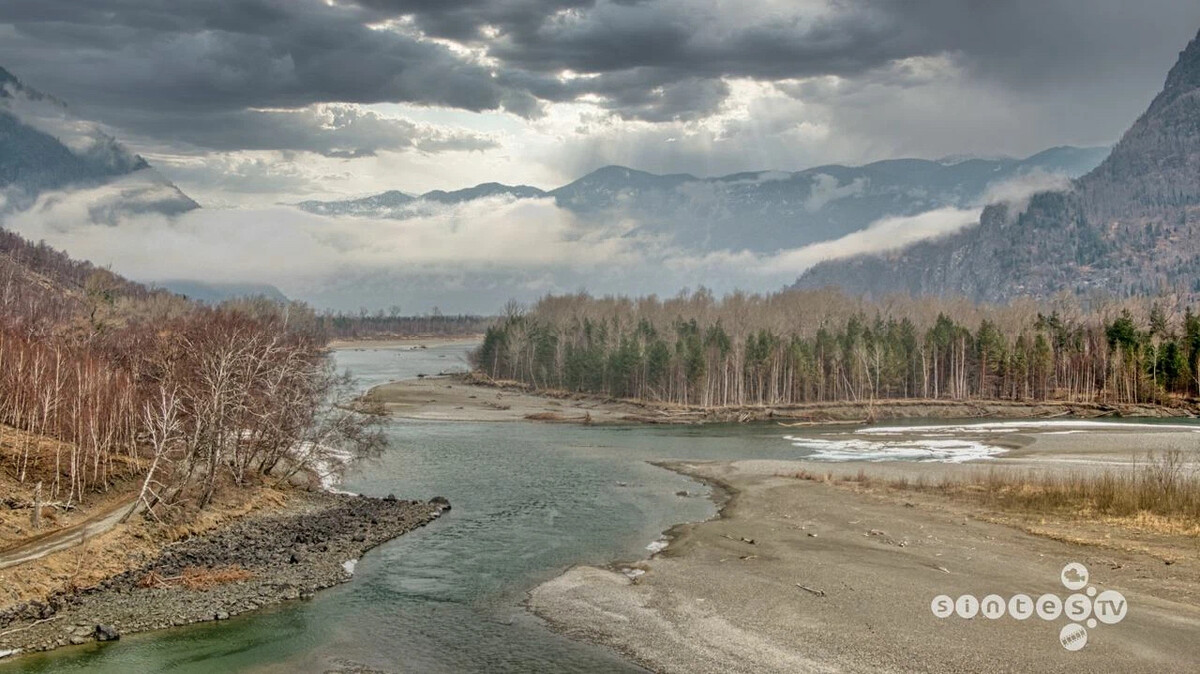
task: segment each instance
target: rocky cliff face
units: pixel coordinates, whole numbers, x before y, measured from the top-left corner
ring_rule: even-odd
[[[1200,111],[1200,35],[1181,53],[1161,92],[1099,167],[1076,181],[1069,192],[1037,194],[1019,214],[1012,206],[998,205],[985,208],[979,225],[946,238],[925,242],[889,255],[830,261],[815,266],[798,279],[797,287],[841,286],[851,292],[879,295],[897,291],[918,294],[962,294],[979,300],[1000,301],[1023,295],[1045,296],[1064,291],[1082,294],[1097,290],[1119,295],[1142,294],[1168,290],[1200,296]]]

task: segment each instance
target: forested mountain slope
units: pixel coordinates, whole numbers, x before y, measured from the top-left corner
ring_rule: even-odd
[[[1121,296],[1171,291],[1190,297],[1200,293],[1200,237],[1195,236],[1200,219],[1200,36],[1187,46],[1170,72],[1163,89],[1100,166],[1075,182],[1069,191],[1039,194],[1026,207],[1000,204],[985,208],[979,225],[939,240],[924,242],[893,253],[822,262],[805,273],[796,284],[802,288],[837,286],[851,292],[877,295],[897,291],[925,294],[962,294],[980,300],[1003,300],[1022,295],[1048,296],[1063,291],[1083,293],[1098,289]]]
[[[144,160],[93,124],[72,117],[65,104],[24,84],[7,70],[0,68],[0,215],[6,209],[20,209],[30,206],[39,194],[51,190],[112,186],[116,204],[110,203],[108,207],[135,212],[151,211],[172,214],[196,208],[197,204],[157,172]]]

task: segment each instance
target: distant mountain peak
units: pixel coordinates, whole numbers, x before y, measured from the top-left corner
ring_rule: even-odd
[[[1176,63],[1169,72],[1162,92],[1158,98],[1172,98],[1200,88],[1200,33],[1198,33],[1180,54]]]

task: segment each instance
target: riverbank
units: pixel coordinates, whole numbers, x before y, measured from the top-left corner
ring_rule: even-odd
[[[869,474],[887,478],[924,474],[932,481],[980,469],[978,465],[828,463],[805,461],[741,461],[730,463],[677,463],[671,469],[720,486],[725,499],[717,519],[673,528],[670,546],[650,560],[607,568],[579,566],[533,590],[528,606],[566,635],[612,647],[652,670],[664,672],[867,671],[1130,672],[1185,671],[1200,659],[1200,563],[1195,536],[1124,535],[1106,523],[1002,522],[976,504],[925,493],[862,489],[830,481],[793,478],[801,473]],[[1068,620],[935,618],[929,606],[936,595],[1069,594],[1058,580],[1064,564],[1074,561],[1087,565],[1095,587],[1122,591],[1130,607],[1124,621],[1091,629],[1085,649],[1071,653],[1058,644],[1059,631]],[[1039,461],[1018,456],[1010,465],[1052,470],[1052,456]],[[1071,436],[1052,436],[1062,449]],[[1076,454],[1086,441],[1074,440]]]
[[[317,492],[291,492],[280,507],[260,510],[204,533],[164,547],[144,563],[89,586],[58,591],[45,600],[24,601],[0,612],[0,652],[28,653],[116,638],[125,634],[222,619],[284,601],[310,597],[316,591],[351,579],[354,562],[370,549],[434,520],[451,506],[443,499],[421,502]]]
[[[523,420],[586,424],[690,424],[776,421],[784,425],[850,424],[903,419],[993,419],[1141,417],[1156,418],[1195,417],[1200,410],[1190,403],[1177,406],[1153,405],[1119,405],[1049,401],[1042,402],[922,400],[882,400],[870,402],[834,402],[781,406],[711,407],[685,406],[557,391],[537,391],[516,382],[494,382],[474,373],[393,382],[372,388],[362,397],[365,401],[382,404],[389,413],[402,418],[454,421],[512,421]]]

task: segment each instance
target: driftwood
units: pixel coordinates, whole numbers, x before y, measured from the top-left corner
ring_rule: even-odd
[[[801,589],[814,595],[820,597],[825,597],[826,595],[825,591],[823,590],[811,588],[797,583],[796,586]]]
[[[56,620],[62,617],[62,613],[48,618],[38,620],[25,626],[8,630],[0,633],[0,636],[3,636],[27,630],[41,624]]]

